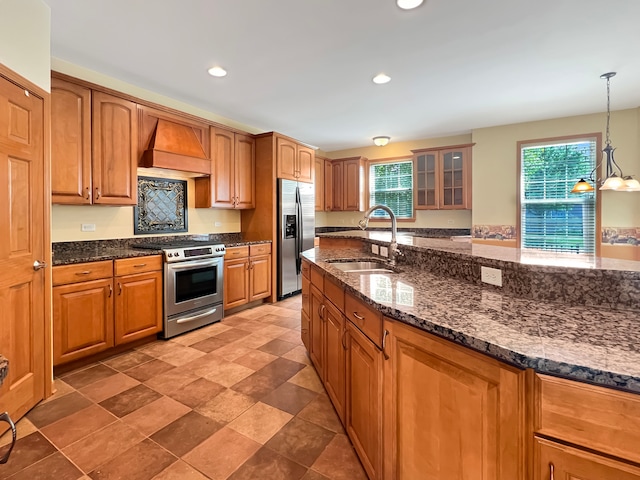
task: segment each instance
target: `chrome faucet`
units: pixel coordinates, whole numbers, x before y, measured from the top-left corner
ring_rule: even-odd
[[[372,212],[379,209],[383,210],[389,214],[392,223],[391,230],[392,236],[389,248],[389,257],[391,266],[396,264],[396,258],[400,253],[397,248],[397,224],[396,217],[392,210],[387,206],[380,203],[369,208],[365,213],[363,218],[358,223],[359,227],[364,231],[367,227],[369,222],[369,218]]]

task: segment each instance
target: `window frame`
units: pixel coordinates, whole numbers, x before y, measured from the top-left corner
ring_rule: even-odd
[[[522,148],[530,146],[542,146],[546,144],[565,143],[569,143],[579,141],[595,141],[596,157],[596,169],[594,173],[595,178],[601,178],[602,148],[602,132],[542,138],[527,140],[522,140],[517,142],[516,156],[517,162],[516,191],[517,221],[516,226],[517,238],[516,247],[522,250],[522,206],[521,202],[522,164]],[[595,256],[600,258],[601,252],[602,235],[601,232],[601,201],[602,195],[596,185],[595,220]],[[549,251],[550,254],[554,252]]]
[[[396,217],[397,222],[416,222],[415,193],[415,163],[412,155],[404,156],[391,157],[372,160],[368,160],[366,166],[366,199],[367,209],[371,207],[371,191],[370,180],[371,168],[376,165],[382,164],[399,163],[407,162],[411,163],[412,179],[412,185],[411,189],[412,193],[411,217]],[[370,222],[390,222],[391,220],[388,214],[385,212],[385,217],[370,217]]]

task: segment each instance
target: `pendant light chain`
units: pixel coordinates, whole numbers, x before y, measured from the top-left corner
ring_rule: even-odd
[[[610,76],[607,76],[607,112],[606,133],[606,145],[610,145],[611,141],[610,140],[610,89]]]

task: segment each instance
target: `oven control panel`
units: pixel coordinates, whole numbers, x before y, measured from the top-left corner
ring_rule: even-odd
[[[207,245],[207,246],[172,248],[164,248],[165,257],[167,262],[173,262],[215,257],[224,256],[225,252],[225,245]]]

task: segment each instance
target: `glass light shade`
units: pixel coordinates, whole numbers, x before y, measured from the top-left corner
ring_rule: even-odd
[[[383,73],[381,73],[373,77],[372,81],[376,84],[384,84],[388,83],[391,79],[391,77]]]
[[[606,179],[604,183],[600,188],[600,190],[620,190],[624,184],[624,180],[620,177],[614,174]]]
[[[637,180],[631,177],[625,177],[623,187],[619,190],[626,191],[640,191],[640,182]]]
[[[376,146],[384,146],[388,144],[390,139],[390,137],[386,136],[376,136],[378,137],[373,137],[373,141]]]
[[[590,183],[585,180],[581,178],[574,186],[571,191],[571,193],[583,193],[590,192],[594,190],[594,188]]]
[[[398,6],[402,9],[408,10],[411,9],[416,8],[422,4],[424,0],[396,0]]]
[[[223,68],[219,66],[215,66],[211,68],[208,71],[209,74],[215,77],[223,77],[227,75],[227,71]]]

